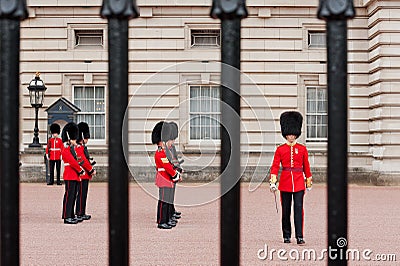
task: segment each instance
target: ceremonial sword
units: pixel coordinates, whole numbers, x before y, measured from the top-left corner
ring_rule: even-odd
[[[276,196],[276,191],[274,191],[274,197],[275,203],[276,211],[278,214],[278,210]]]

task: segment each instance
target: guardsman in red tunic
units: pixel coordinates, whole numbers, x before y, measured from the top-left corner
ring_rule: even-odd
[[[156,172],[155,184],[159,189],[159,197],[157,209],[157,227],[161,229],[170,229],[176,225],[176,222],[171,221],[173,208],[172,208],[174,183],[180,179],[180,174],[173,166],[168,159],[165,152],[166,145],[165,142],[170,142],[171,134],[171,129],[166,122],[161,121],[154,126],[152,133],[152,143],[159,145],[154,155],[157,174]]]
[[[172,143],[170,142],[171,145],[165,148],[166,155],[169,160],[173,165],[176,170],[181,174],[182,174],[183,170],[181,166],[181,164],[185,160],[179,160],[177,152],[175,146],[175,141],[178,137],[178,125],[174,122],[170,122],[171,130],[171,135]],[[171,219],[176,222],[178,221],[176,220],[181,218],[181,212],[177,211],[176,211],[175,207],[174,202],[176,187],[176,183],[174,183],[172,202],[172,217]]]
[[[279,181],[279,189],[281,197],[282,213],[282,228],[284,243],[291,243],[291,223],[290,218],[293,198],[294,204],[294,213],[295,233],[297,244],[301,245],[305,244],[303,237],[304,214],[303,205],[303,200],[306,187],[309,191],[312,186],[312,175],[310,170],[310,166],[308,158],[308,152],[305,146],[296,142],[296,139],[300,136],[303,118],[300,113],[293,111],[281,113],[280,120],[281,129],[283,137],[288,141],[286,143],[279,146],[276,150],[270,172],[270,190],[275,193],[277,189],[276,185],[278,172],[281,164],[282,169]]]
[[[79,133],[77,141],[78,145],[77,152],[78,160],[83,162],[82,166],[86,172],[81,177],[82,181],[78,183],[77,191],[76,208],[75,213],[78,219],[88,220],[91,219],[91,215],[86,214],[86,206],[88,190],[89,182],[96,173],[96,171],[93,165],[90,161],[90,156],[87,149],[86,145],[90,136],[90,132],[88,124],[84,122],[78,123]]]
[[[61,154],[64,147],[63,144],[62,140],[58,136],[60,133],[60,127],[58,124],[54,123],[50,126],[50,131],[52,135],[52,136],[48,141],[46,148],[46,156],[49,161],[50,175],[50,179],[47,185],[53,185],[54,183],[54,168],[56,165],[57,177],[57,185],[61,185],[60,175],[61,159]]]
[[[81,177],[85,172],[78,161],[77,150],[77,145],[76,140],[78,136],[78,127],[75,123],[71,122],[64,126],[62,133],[62,141],[66,143],[66,146],[63,150],[62,155],[62,159],[64,163],[64,170],[63,177],[65,185],[65,191],[64,195],[63,202],[62,218],[64,219],[64,223],[69,224],[75,224],[81,221],[75,218],[74,208],[76,197],[78,183],[81,182]]]

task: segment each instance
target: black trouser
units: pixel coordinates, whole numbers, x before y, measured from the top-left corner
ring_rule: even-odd
[[[53,184],[54,182],[54,167],[56,164],[57,178],[57,183],[60,183],[60,172],[61,160],[49,160],[50,173],[50,177],[49,184]]]
[[[78,182],[77,189],[76,209],[76,215],[81,216],[86,214],[86,204],[88,191],[89,179],[82,179],[82,181],[80,182]]]
[[[282,213],[282,230],[284,238],[291,238],[291,224],[290,217],[291,215],[292,197],[294,201],[294,214],[295,234],[296,238],[300,237],[303,238],[303,225],[304,221],[303,219],[304,215],[303,206],[304,190],[296,192],[280,192],[281,197]]]
[[[168,223],[169,221],[172,216],[172,204],[173,188],[164,187],[160,187],[159,190],[159,197],[157,209],[157,223],[159,224]]]
[[[69,218],[73,218],[75,217],[74,212],[74,207],[76,198],[77,186],[79,182],[78,181],[68,180],[64,180],[65,184],[65,190],[63,202],[63,207],[62,218],[64,219]]]

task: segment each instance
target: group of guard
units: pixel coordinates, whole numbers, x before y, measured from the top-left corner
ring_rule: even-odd
[[[299,112],[288,111],[281,114],[280,121],[282,136],[286,139],[286,143],[278,146],[275,152],[269,176],[270,191],[275,193],[279,190],[282,211],[281,224],[284,243],[291,243],[291,213],[293,200],[295,236],[297,244],[301,245],[305,244],[303,232],[304,224],[304,214],[303,203],[306,190],[312,190],[312,179],[307,148],[296,141],[301,134],[303,118]],[[52,136],[49,140],[46,150],[50,163],[50,179],[48,185],[52,185],[54,181],[54,165],[57,169],[57,185],[61,185],[59,173],[61,157],[65,166],[63,176],[65,187],[62,216],[65,224],[74,224],[92,218],[85,213],[89,180],[97,173],[93,166],[96,163],[91,161],[86,145],[90,137],[89,126],[83,122],[77,125],[69,122],[63,129],[60,140],[58,136],[61,127],[57,124],[52,124],[50,128]],[[183,170],[181,166],[183,161],[178,158],[175,141],[178,137],[178,125],[174,122],[159,121],[153,128],[151,137],[152,143],[157,145],[154,157],[156,170],[155,183],[159,190],[159,195],[157,207],[157,229],[171,229],[176,226],[182,214],[175,209],[174,201],[177,182],[182,181]],[[280,168],[279,184],[278,183],[278,175]]]
[[[275,152],[269,176],[270,191],[274,193],[280,191],[280,199],[282,211],[281,222],[283,241],[285,243],[291,243],[292,230],[291,221],[292,200],[293,202],[295,233],[296,243],[303,246],[305,243],[303,232],[304,224],[304,214],[303,203],[306,190],[311,190],[312,186],[312,176],[308,156],[307,148],[303,145],[297,142],[297,140],[301,134],[303,118],[299,112],[293,111],[282,112],[280,117],[281,133],[286,142],[278,147]],[[176,226],[177,220],[181,217],[180,213],[175,211],[174,204],[174,199],[176,183],[182,180],[182,172],[181,163],[184,161],[179,161],[174,143],[178,135],[178,126],[173,122],[160,121],[154,127],[152,133],[152,143],[157,145],[157,149],[154,156],[156,171],[155,183],[159,189],[159,198],[157,208],[157,228],[164,229],[170,229]],[[278,173],[281,168],[281,172],[278,185]]]
[[[54,184],[54,165],[57,169],[57,185],[61,185],[60,174],[61,158],[64,163],[63,179],[65,186],[65,191],[63,199],[62,218],[65,224],[76,224],[85,220],[91,219],[91,215],[86,214],[86,205],[88,192],[89,182],[96,173],[94,166],[96,163],[90,156],[86,145],[90,137],[90,132],[88,124],[84,122],[78,124],[71,122],[64,126],[61,135],[61,140],[59,136],[60,132],[60,126],[54,122],[50,127],[52,136],[49,140],[46,149],[46,155],[49,159],[50,171],[50,179],[48,185]]]
[[[178,136],[178,125],[174,122],[168,122],[160,121],[154,126],[152,133],[152,143],[157,145],[157,149],[154,156],[156,169],[155,183],[159,190],[159,198],[157,208],[157,228],[164,229],[170,229],[176,226],[182,214],[176,210],[174,204],[175,191],[177,182],[182,181],[182,176],[183,170],[181,166],[183,160],[178,159],[177,152],[174,143]]]

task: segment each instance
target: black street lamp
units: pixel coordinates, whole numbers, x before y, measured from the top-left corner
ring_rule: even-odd
[[[38,122],[38,112],[39,108],[43,105],[44,94],[47,88],[45,86],[44,82],[40,78],[40,74],[41,73],[37,72],[35,77],[30,83],[28,87],[30,98],[30,102],[31,106],[35,108],[35,124],[33,142],[28,146],[31,147],[42,147],[42,146],[39,142],[39,136],[38,138],[39,133]]]

